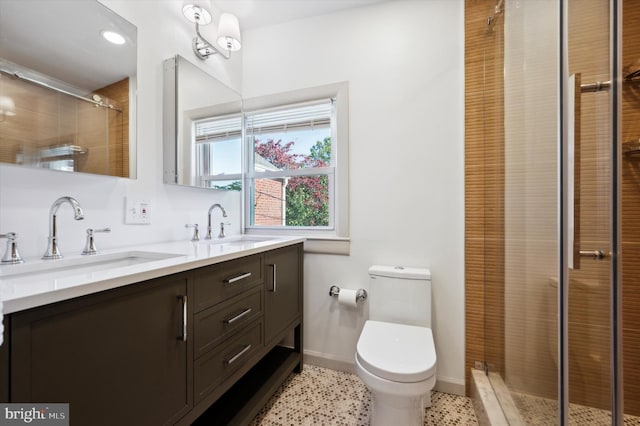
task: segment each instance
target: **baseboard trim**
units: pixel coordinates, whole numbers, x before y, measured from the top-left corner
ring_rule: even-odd
[[[434,389],[434,390],[445,393],[462,396],[465,396],[465,385],[464,380],[457,379],[448,377],[439,377],[438,375]]]
[[[305,363],[333,370],[356,374],[355,365],[355,361],[337,358],[320,352],[312,351],[304,351],[303,357]],[[434,390],[445,393],[464,396],[465,394],[465,385],[463,380],[456,379],[448,377],[437,377],[436,383]]]
[[[356,373],[354,360],[346,360],[338,358],[322,353],[314,351],[310,351],[304,350],[303,357],[304,362],[316,366],[349,373],[354,374]]]

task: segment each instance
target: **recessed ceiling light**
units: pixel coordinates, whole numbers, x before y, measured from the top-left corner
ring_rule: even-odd
[[[116,32],[108,30],[102,30],[101,33],[102,37],[106,39],[108,41],[114,44],[121,45],[125,43],[125,38],[120,34]]]

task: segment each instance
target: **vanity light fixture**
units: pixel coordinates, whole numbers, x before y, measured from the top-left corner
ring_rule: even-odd
[[[125,44],[125,38],[120,34],[116,32],[109,30],[103,30],[100,32],[103,38],[111,43],[118,45],[122,45]]]
[[[217,42],[219,47],[217,48],[200,33],[200,26],[208,24],[212,22],[212,17],[211,13],[205,5],[206,0],[184,0],[182,12],[187,19],[195,24],[196,35],[192,43],[195,54],[202,60],[207,59],[214,54],[219,54],[226,59],[230,58],[232,52],[241,49],[241,37],[238,18],[234,15],[229,13],[222,13],[219,20]]]

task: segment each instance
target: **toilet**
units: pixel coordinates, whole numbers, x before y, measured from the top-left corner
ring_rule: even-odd
[[[370,283],[369,298],[370,319],[366,321],[357,343],[355,361],[357,374],[371,392],[372,398],[371,425],[424,425],[424,408],[431,405],[430,393],[436,383],[436,355],[431,328],[431,275],[428,269],[373,265],[369,270]]]

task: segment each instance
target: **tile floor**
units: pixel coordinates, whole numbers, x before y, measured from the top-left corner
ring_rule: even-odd
[[[371,401],[370,393],[356,375],[305,364],[302,374],[292,374],[252,422],[250,426],[282,426],[327,425],[362,426],[369,425]],[[432,391],[432,407],[427,408],[424,425],[478,425],[470,398]]]
[[[553,426],[557,425],[558,407],[558,401],[520,393],[512,392],[511,395],[519,411],[521,417],[525,424],[529,425],[544,426]],[[611,425],[611,414],[607,411],[575,404],[570,404],[569,415],[569,425],[606,426]],[[640,417],[625,415],[624,422],[624,426],[640,426]]]

